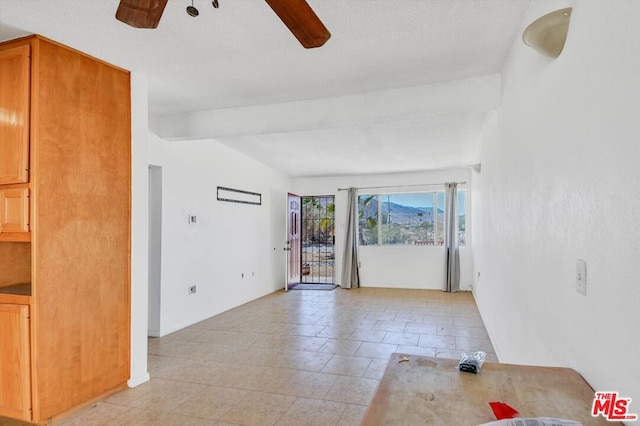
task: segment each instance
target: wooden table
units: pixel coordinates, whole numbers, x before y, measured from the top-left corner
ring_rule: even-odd
[[[486,362],[479,374],[459,372],[456,367],[459,360],[409,355],[409,361],[399,362],[403,354],[392,354],[381,382],[365,416],[363,425],[435,425],[452,426],[476,425],[497,420],[488,403],[495,401],[504,402],[520,412],[520,417],[554,417],[578,421],[585,425],[606,425],[621,424],[608,422],[602,417],[594,418],[590,415],[595,392],[574,369],[563,368],[527,366]]]

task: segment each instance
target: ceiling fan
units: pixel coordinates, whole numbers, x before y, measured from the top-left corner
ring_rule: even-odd
[[[267,3],[303,46],[308,49],[322,46],[330,37],[330,33],[305,0],[265,0]],[[116,15],[116,19],[136,28],[157,28],[168,0],[120,0]],[[218,1],[214,0],[213,5],[217,8]],[[197,13],[189,14],[194,17]]]

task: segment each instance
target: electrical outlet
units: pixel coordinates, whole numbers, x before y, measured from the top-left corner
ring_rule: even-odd
[[[587,266],[586,261],[578,258],[576,268],[576,291],[586,296],[587,294]]]
[[[197,215],[191,214],[189,214],[188,217],[188,221],[189,225],[197,225]]]
[[[197,290],[196,286],[194,285],[195,286],[190,286],[189,289],[189,294],[195,294]]]

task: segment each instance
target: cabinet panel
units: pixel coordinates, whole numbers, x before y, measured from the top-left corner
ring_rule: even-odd
[[[29,52],[31,48],[27,45],[0,51],[0,97],[0,184],[23,183],[28,181],[29,122],[30,94],[30,71]]]
[[[29,232],[29,188],[18,188],[16,189],[0,189],[0,233]]]
[[[94,399],[125,386],[130,374],[130,275],[131,143],[130,73],[39,36],[30,36],[0,44],[0,288],[0,376],[0,415],[42,424]],[[30,294],[7,294],[18,291],[14,284],[30,285]]]
[[[13,367],[0,369],[0,415],[31,421],[31,416],[30,360],[29,329],[29,306],[25,305],[5,304],[0,304],[0,365],[9,365]]]

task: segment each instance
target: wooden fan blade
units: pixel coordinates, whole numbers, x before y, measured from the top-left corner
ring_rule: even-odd
[[[129,25],[135,28],[148,28],[150,29],[157,28],[168,0],[121,0],[116,13],[116,19]]]
[[[330,38],[331,34],[305,0],[265,0],[282,21],[305,48],[315,48],[321,46]]]

